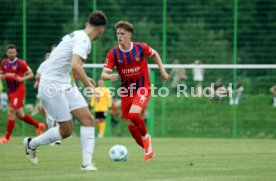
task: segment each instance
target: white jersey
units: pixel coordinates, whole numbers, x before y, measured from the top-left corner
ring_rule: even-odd
[[[0,110],[3,109],[5,109],[8,105],[8,98],[7,93],[4,92],[0,94]]]
[[[194,81],[203,81],[204,77],[203,76],[203,69],[201,68],[194,68],[193,71],[193,77]]]
[[[46,68],[45,63],[46,65],[46,61],[45,61],[41,63],[37,70],[38,75],[39,74],[43,74],[41,73],[44,72]]]
[[[41,73],[41,80],[40,84],[42,85],[53,84],[58,89],[62,88],[66,88],[67,86],[71,85],[71,78],[70,74],[71,70],[71,61],[73,54],[79,55],[83,60],[87,59],[87,55],[91,52],[91,42],[88,36],[84,30],[78,30],[63,37],[61,42],[58,45],[51,53],[49,58],[43,66],[48,67]]]

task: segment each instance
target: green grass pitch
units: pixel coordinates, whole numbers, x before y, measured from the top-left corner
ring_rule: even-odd
[[[143,162],[143,152],[134,142],[131,137],[119,138],[111,138],[97,139],[94,160],[98,169],[98,172],[84,172],[80,171],[81,157],[81,148],[79,138],[71,138],[64,140],[61,146],[50,147],[49,145],[41,146],[38,152],[39,164],[35,166],[30,165],[25,158],[23,145],[22,143],[23,137],[12,137],[10,144],[0,145],[0,180],[3,181],[59,181],[63,180],[68,181],[96,180],[105,181],[182,181],[186,180],[192,181],[196,180],[213,181],[217,180],[230,181],[236,180],[240,181],[251,180],[275,180],[276,176],[276,144],[275,140],[269,139],[201,139],[175,138],[154,138],[152,143],[157,154],[150,162]],[[123,144],[128,148],[129,158],[127,162],[110,162],[108,155],[109,148],[116,144]]]

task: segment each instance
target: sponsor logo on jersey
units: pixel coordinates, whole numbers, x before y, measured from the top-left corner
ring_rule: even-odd
[[[140,58],[137,54],[135,57],[135,61],[138,62],[140,61]]]
[[[140,67],[136,67],[132,68],[122,69],[122,73],[125,74],[131,74],[138,73],[140,69]]]
[[[140,99],[141,104],[144,104],[146,100],[146,98],[143,94],[142,96],[141,94]]]

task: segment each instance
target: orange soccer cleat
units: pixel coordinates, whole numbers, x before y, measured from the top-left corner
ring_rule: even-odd
[[[145,155],[144,157],[144,161],[147,161],[151,159],[155,154],[155,153],[156,152],[152,151],[150,153]]]
[[[7,137],[4,137],[0,138],[0,144],[8,144],[9,143],[9,139],[5,138]]]
[[[45,127],[46,126],[42,123],[39,123],[39,126],[36,130],[37,134],[40,135],[42,134]]]
[[[151,137],[148,133],[148,137],[144,140],[143,141],[144,150],[145,154],[144,159],[146,161],[150,160],[155,154],[155,153],[152,149],[151,141]]]

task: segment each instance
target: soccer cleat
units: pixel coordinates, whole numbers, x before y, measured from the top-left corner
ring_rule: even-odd
[[[37,129],[36,130],[37,134],[40,135],[42,134],[45,127],[46,126],[42,123],[39,123],[39,125]]]
[[[84,166],[82,164],[80,170],[85,171],[97,171],[97,168],[92,164],[91,164]]]
[[[29,144],[32,139],[33,138],[27,137],[26,137],[23,142],[25,149],[26,157],[30,162],[31,164],[35,165],[39,162],[38,161],[36,154],[36,149],[31,149],[29,148]]]
[[[145,154],[144,159],[145,161],[149,160],[153,157],[155,153],[152,149],[151,141],[151,137],[148,133],[148,137],[144,140],[143,139],[144,152]]]
[[[103,134],[99,133],[97,137],[99,138],[103,138]]]
[[[55,145],[61,145],[61,140],[59,140],[55,142]]]
[[[146,154],[150,154],[148,153],[152,152],[151,137],[148,133],[148,137],[144,140],[143,139],[144,153]]]
[[[155,153],[156,152],[152,151],[150,153],[145,155],[144,157],[144,161],[148,161],[149,160],[153,157],[154,157]]]
[[[0,137],[0,144],[8,144],[9,142],[9,141],[6,137],[2,137],[1,139]]]

